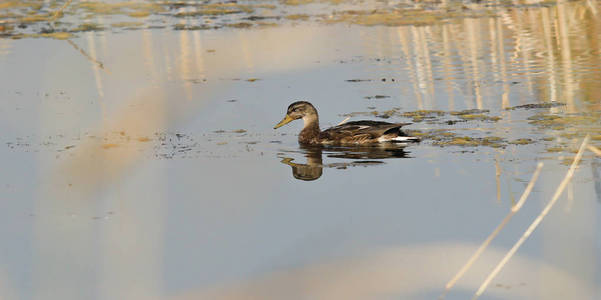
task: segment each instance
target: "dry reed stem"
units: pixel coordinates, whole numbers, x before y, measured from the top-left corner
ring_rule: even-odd
[[[544,164],[541,162],[539,162],[535,171],[533,174],[531,179],[523,193],[518,203],[513,206],[507,216],[503,220],[487,238],[470,258],[467,262],[446,285],[445,290],[439,299],[443,299],[451,288],[455,285],[457,281],[461,278],[485,250],[491,242],[505,226],[515,213],[517,213],[523,205],[533,188],[533,187],[537,180]]]
[[[89,60],[97,65],[97,66],[105,71],[110,74],[110,72],[106,69],[104,68],[103,63],[95,59],[88,54],[82,49],[78,46],[72,41],[70,40],[66,40],[69,44],[77,50],[85,57]]]
[[[587,135],[584,139],[568,171],[553,196],[551,200],[527,229],[518,241],[514,245],[485,280],[471,299],[474,300],[481,296],[494,277],[495,277],[523,243],[533,232],[557,201],[565,188],[570,181],[582,157],[584,151],[590,139],[590,135]]]
[[[351,117],[349,117],[351,116],[347,117],[339,123],[338,122],[337,126],[340,125],[341,125],[347,122]]]
[[[589,146],[588,144],[587,149],[599,156],[601,156],[601,150],[598,148],[594,146],[590,145]]]
[[[82,49],[69,39],[65,40],[85,57],[92,62],[96,64],[99,68],[105,70],[107,73],[111,73],[109,71],[104,68],[103,63],[93,58]],[[58,17],[61,12],[73,1],[69,0],[65,2],[65,3],[60,9],[56,11],[52,17],[48,20],[49,22],[50,23],[54,22]],[[54,27],[51,23],[50,26]]]
[[[501,186],[500,182],[501,170],[499,163],[499,158],[498,154],[496,155],[495,156],[495,174],[496,188],[496,192],[497,202],[501,202],[501,192],[500,188]]]
[[[65,2],[65,3],[60,9],[56,11],[52,17],[52,18],[49,19],[49,22],[53,22],[57,19],[59,14],[73,1],[71,0],[69,0]]]

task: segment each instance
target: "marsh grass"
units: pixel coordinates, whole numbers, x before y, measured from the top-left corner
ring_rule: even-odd
[[[520,238],[497,265],[484,281],[474,295],[472,299],[474,300],[481,296],[491,282],[520,247],[538,226],[549,212],[557,201],[572,178],[577,167],[583,155],[585,149],[587,149],[588,143],[591,137],[587,135],[583,140],[580,146],[577,154],[574,158],[571,165],[564,178],[556,190],[551,200],[544,208],[522,235]]]
[[[444,293],[438,298],[442,300],[445,296],[456,283],[470,268],[486,249],[492,241],[511,219],[521,208],[531,192],[535,184],[544,165],[542,162],[539,162],[536,169],[533,174],[532,177],[522,195],[517,203],[513,205],[509,213],[480,246],[476,251],[450,281],[446,284]]]

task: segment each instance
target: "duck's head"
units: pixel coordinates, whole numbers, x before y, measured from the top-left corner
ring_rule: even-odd
[[[294,120],[300,119],[302,118],[305,122],[305,127],[309,123],[313,122],[317,122],[317,111],[314,106],[310,103],[305,101],[298,101],[289,105],[286,115],[276,126],[275,124],[274,130]]]

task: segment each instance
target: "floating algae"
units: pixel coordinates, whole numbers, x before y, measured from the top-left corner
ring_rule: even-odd
[[[208,4],[201,6],[200,5],[196,11],[191,11],[179,12],[173,15],[176,17],[186,17],[209,16],[224,15],[231,14],[246,13],[250,13],[254,11],[253,7],[246,5],[241,5],[234,3],[218,3],[216,4]]]
[[[452,125],[458,122],[464,122],[473,120],[478,121],[498,122],[502,117],[494,116],[490,116],[482,114],[469,114],[472,112],[487,112],[487,110],[469,110],[458,112],[447,112],[439,110],[421,110],[404,112],[400,112],[400,108],[394,108],[386,111],[379,111],[357,112],[341,115],[346,117],[363,116],[373,116],[386,119],[395,116],[409,118],[411,118],[413,122],[421,122],[426,121],[429,123],[437,123],[449,125]],[[447,115],[453,115],[459,117],[459,120],[454,120],[440,119]],[[389,96],[378,95],[378,98],[384,98]]]
[[[165,12],[165,10],[162,6],[151,2],[120,2],[116,3],[94,2],[81,2],[72,4],[75,9],[81,9],[89,13],[96,14],[104,14],[108,15],[113,14],[117,14],[128,15],[134,17],[147,16],[151,13]]]
[[[451,111],[450,114],[453,115],[465,115],[482,114],[489,113],[490,111],[486,109],[466,109],[468,110],[456,111]]]
[[[430,120],[434,120],[441,116],[444,116],[446,113],[442,111],[436,110],[416,110],[418,111],[413,111],[401,113],[401,116],[405,117],[412,118],[413,122],[421,122],[425,120],[426,119]]]
[[[105,29],[102,25],[95,23],[84,23],[71,30],[71,32],[83,32],[98,31],[102,31]]]
[[[44,4],[39,1],[34,2],[30,1],[4,1],[0,2],[0,10],[4,10],[20,8],[29,8],[36,11],[41,9],[43,5]]]
[[[27,37],[32,38],[51,38],[60,40],[64,40],[69,39],[73,37],[72,33],[66,32],[54,32],[50,33],[29,34],[28,34],[17,36],[15,37],[23,38]]]
[[[490,112],[488,111],[490,110],[482,109],[471,109],[467,110],[459,111],[454,111],[450,112],[450,114],[458,117],[464,120],[472,120],[487,121],[494,122],[498,121],[502,118],[501,117],[495,116],[491,116],[485,115]]]
[[[317,3],[325,3],[338,4],[343,3],[346,1],[344,0],[280,0],[281,3],[285,5],[294,6],[304,5],[308,4]]]
[[[398,108],[394,108],[389,110],[383,111],[375,111],[363,112],[354,112],[341,115],[341,116],[346,117],[366,116],[382,118],[387,119],[398,114],[399,109]]]
[[[128,13],[128,16],[136,18],[142,18],[147,17],[152,13],[149,11],[136,11]]]
[[[48,21],[53,16],[49,13],[43,13],[45,14],[30,15],[19,18],[19,23],[24,24],[30,24],[44,21]]]
[[[545,149],[548,152],[554,153],[557,152],[562,152],[566,150],[564,149],[566,148],[557,146],[555,147],[549,147]]]
[[[117,22],[111,24],[111,27],[118,28],[135,28],[143,26],[145,24],[142,22]]]
[[[443,147],[449,146],[472,147],[485,146],[495,148],[505,148],[508,143],[504,138],[496,136],[475,137],[467,136],[460,136],[450,130],[444,129],[416,130],[418,129],[405,129],[404,131],[409,135],[419,137],[423,142],[431,141],[433,145]]]
[[[363,98],[365,99],[381,99],[390,98],[390,96],[384,95],[377,95],[373,96],[367,96]]]
[[[598,131],[601,126],[601,112],[588,112],[590,113],[570,114],[563,115],[539,113],[528,118],[529,124],[537,126],[543,129],[562,130],[566,128],[572,128],[577,127],[584,132]]]
[[[291,14],[293,15],[288,15],[284,18],[291,20],[300,20],[305,21],[309,19],[309,15],[303,14]]]
[[[350,23],[359,25],[370,26],[381,25],[392,26],[432,24],[438,21],[442,20],[442,15],[438,15],[434,13],[425,11],[408,13],[403,11],[381,11],[377,12],[369,11],[364,11],[350,10],[335,14],[333,18],[324,20],[327,23]]]
[[[494,12],[487,10],[475,11],[477,10],[463,10],[451,11],[444,9],[438,9],[408,8],[406,9],[391,9],[369,10],[350,10],[334,13],[333,17],[324,18],[324,23],[348,23],[367,26],[374,26],[378,25],[391,26],[416,25],[429,25],[441,22],[448,19],[453,19],[469,17],[478,17],[493,16]]]
[[[447,141],[440,141],[435,143],[435,145],[444,146],[479,146],[480,144],[476,139],[466,136],[462,136],[464,137],[454,137],[451,139]]]
[[[463,114],[458,116],[461,118],[467,120],[476,120],[485,121],[496,122],[500,120],[501,118],[502,117],[494,116],[489,116],[482,114]]]
[[[238,23],[229,24],[225,25],[228,27],[237,28],[248,28],[253,26],[253,24],[246,22],[240,22]]]
[[[401,115],[405,117],[413,117],[417,116],[422,117],[431,117],[442,116],[446,114],[444,111],[436,110],[418,110],[416,111],[405,112],[401,114]]]
[[[549,102],[547,103],[537,103],[520,105],[506,108],[505,110],[529,109],[534,109],[549,108],[561,106],[565,106],[566,104],[565,103],[555,102]]]
[[[520,145],[525,145],[534,143],[534,140],[533,140],[529,138],[521,138],[509,142],[509,144]]]
[[[496,148],[505,148],[506,144],[505,140],[502,138],[494,136],[485,137],[481,138],[477,138],[466,136],[453,136],[452,138],[434,142],[433,144],[441,147],[448,146],[456,146],[469,147],[486,146]]]
[[[205,25],[197,25],[179,24],[175,24],[173,27],[174,30],[206,30],[219,28],[220,27]]]

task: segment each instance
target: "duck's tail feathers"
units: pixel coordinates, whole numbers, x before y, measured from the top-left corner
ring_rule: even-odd
[[[393,135],[395,136],[389,135],[384,135],[377,140],[380,142],[387,142],[402,143],[419,142],[420,140],[419,138],[410,136],[400,135]]]
[[[391,139],[390,141],[399,142],[419,142],[420,140],[419,138],[410,136],[398,136],[396,137]]]

